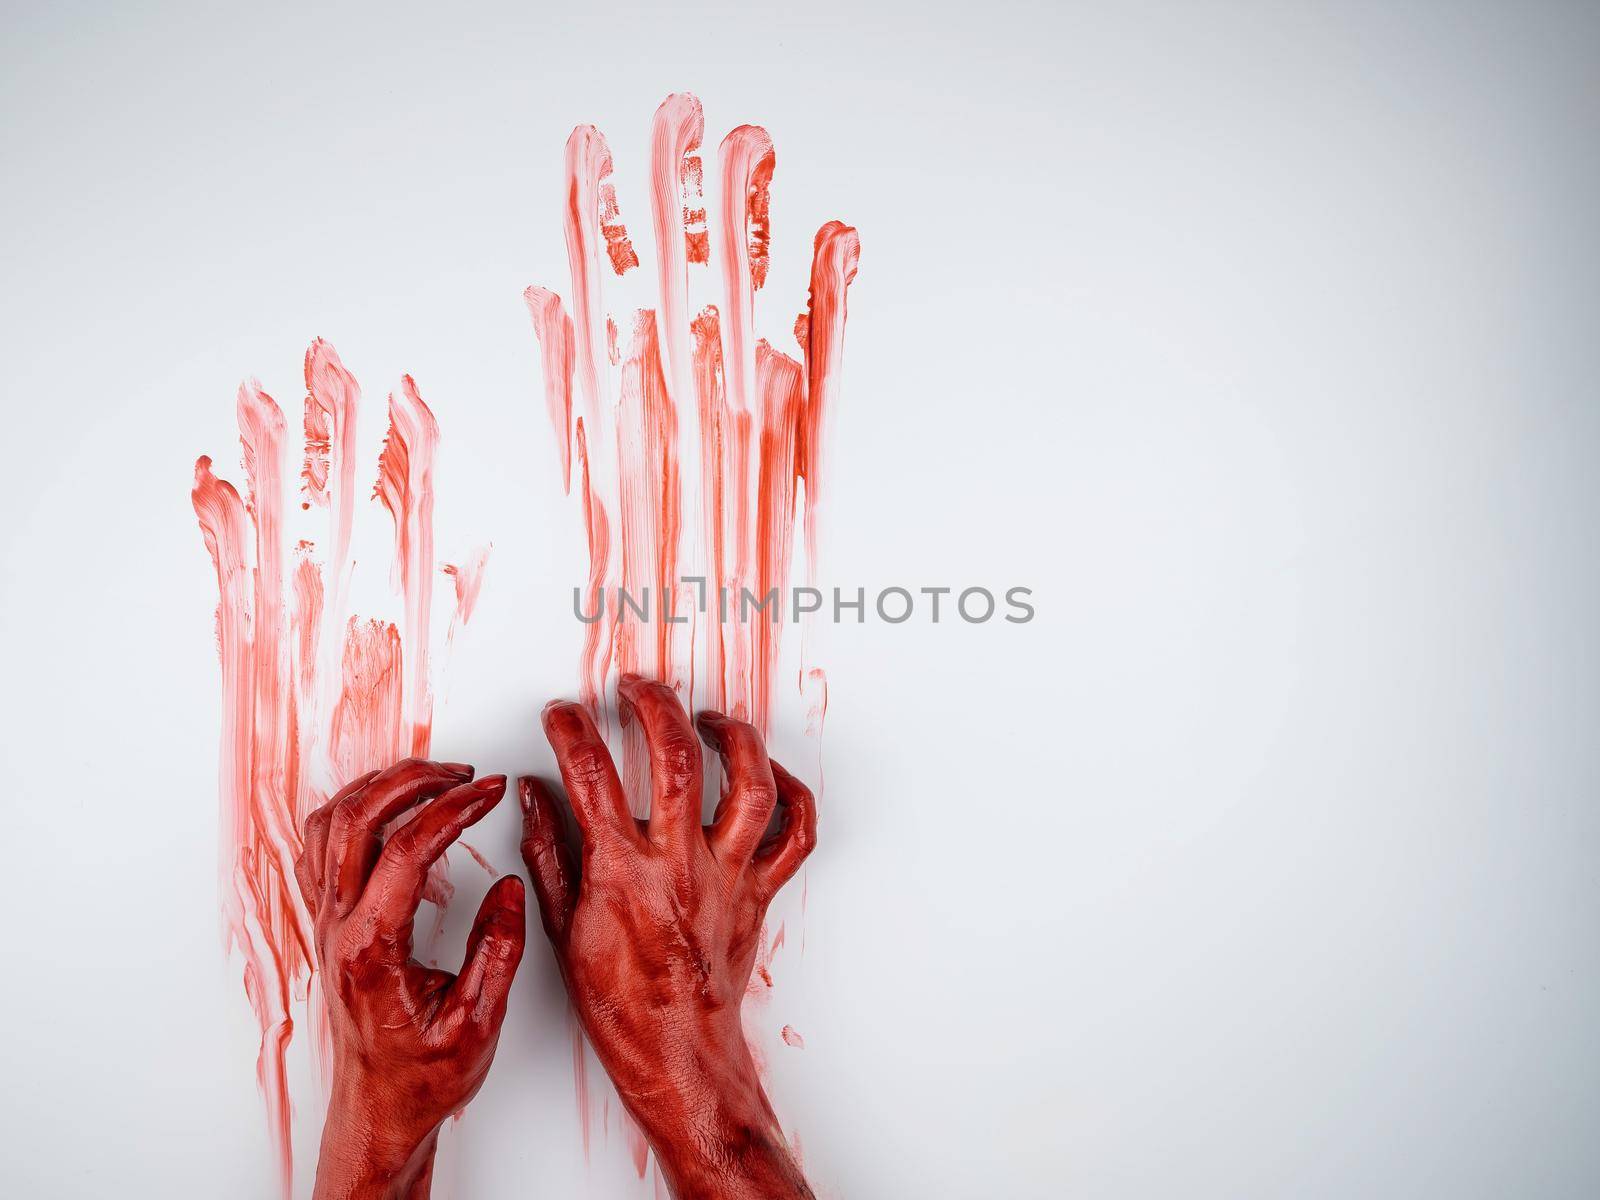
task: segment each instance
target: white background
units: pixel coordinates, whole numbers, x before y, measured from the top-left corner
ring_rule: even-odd
[[[776,340],[802,302],[811,232],[836,215],[862,231],[833,461],[825,583],[1034,587],[1034,623],[829,627],[818,654],[831,676],[822,834],[802,923],[794,896],[767,1030],[774,1101],[826,1196],[1593,1196],[1600,1188],[1596,578],[1600,21],[1581,4],[1213,5],[570,5],[434,6],[6,5],[3,58],[4,713],[5,949],[0,1146],[12,1196],[274,1196],[246,1001],[218,945],[214,582],[187,498],[196,453],[235,470],[232,390],[253,374],[294,413],[305,344],[327,336],[367,389],[365,445],[376,450],[381,395],[410,371],[443,424],[439,556],[495,541],[481,610],[443,670],[436,750],[488,770],[550,769],[535,712],[575,686],[580,529],[560,495],[521,288],[567,285],[559,222],[561,146],[574,123],[594,121],[612,138],[624,211],[644,239],[643,145],[651,112],[669,90],[703,97],[711,145],[736,122],[762,122],[777,142],[774,263],[760,321]],[[533,940],[490,1082],[451,1138],[438,1195],[641,1197],[617,1134],[581,1158],[558,979]],[[517,863],[509,810],[473,839],[504,870]],[[792,707],[774,743],[816,776]],[[299,1150],[304,1195],[320,1113],[302,1101]],[[385,532],[377,506],[360,515],[375,556]],[[469,911],[484,880],[457,860]],[[803,1052],[770,1036],[785,1022],[803,1032]]]

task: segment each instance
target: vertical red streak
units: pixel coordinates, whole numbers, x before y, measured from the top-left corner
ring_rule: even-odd
[[[403,656],[400,632],[392,623],[351,617],[346,627],[342,651],[339,695],[330,718],[329,749],[336,779],[348,780],[388,764],[403,756],[404,737],[402,716]]]
[[[433,579],[433,470],[438,441],[438,427],[432,413],[420,397],[411,376],[403,376],[399,392],[389,394],[389,429],[380,459],[376,495],[388,509],[395,524],[394,585],[403,596],[409,663],[404,685],[405,724],[411,755],[426,756],[431,738],[432,701],[429,674],[429,636]]]
[[[588,616],[595,617],[600,606],[610,552],[610,531],[604,508],[596,501],[590,475],[590,458],[584,421],[580,416],[576,423],[576,443],[581,473],[586,537],[590,564],[582,611]],[[599,720],[600,704],[610,663],[612,616],[599,614],[597,619],[587,624],[580,676],[580,699]]]
[[[729,539],[733,547],[731,570],[721,582],[736,599],[752,581],[753,532],[751,522],[751,445],[755,403],[754,293],[764,282],[768,259],[770,188],[776,155],[766,130],[746,124],[728,133],[720,147],[722,198],[719,247],[721,253],[725,320],[722,328],[727,401],[726,458],[721,466],[729,481]],[[751,709],[751,640],[739,626],[729,642],[728,697],[733,715],[745,718]]]
[[[582,1028],[574,1012],[569,1007],[568,1014],[569,1030],[571,1038],[575,1096],[578,1110],[582,1148],[585,1161],[589,1161],[591,1146],[591,1115],[585,1042]]]
[[[686,401],[690,369],[689,322],[687,307],[687,266],[692,257],[688,251],[689,227],[685,178],[699,176],[699,159],[693,155],[701,143],[704,125],[700,101],[689,93],[670,94],[659,106],[653,119],[651,145],[651,205],[657,253],[660,339],[665,345],[665,357],[672,400],[680,405]],[[703,209],[699,210],[700,238],[705,238]],[[687,164],[691,160],[695,165],[692,173]]]
[[[604,243],[614,272],[619,275],[639,263],[619,217],[614,188],[610,182],[612,158],[604,136],[593,125],[575,127],[566,144],[566,191],[565,234],[572,285],[572,301],[576,343],[578,348],[577,378],[592,436],[606,406],[603,369],[605,325],[599,267],[600,246]]]
[[[305,463],[302,475],[305,506],[329,507],[332,537],[329,564],[336,592],[342,597],[354,516],[356,453],[356,417],[360,396],[359,386],[331,345],[318,337],[306,351],[304,371],[307,391],[304,420],[306,444]]]
[[[278,1160],[282,1193],[288,1197],[292,1171],[289,1100],[284,1069],[284,1049],[293,1028],[288,1012],[288,986],[282,956],[271,937],[271,898],[282,878],[261,880],[277,872],[279,859],[262,845],[265,838],[255,787],[257,674],[252,633],[256,604],[254,528],[236,489],[213,475],[209,457],[201,456],[196,463],[192,501],[218,580],[217,636],[222,680],[222,716],[219,754],[220,832],[220,877],[226,946],[238,948],[244,958],[244,983],[261,1032],[256,1074],[266,1103],[269,1130]]]
[[[702,495],[702,521],[705,549],[711,560],[706,574],[707,602],[702,620],[705,627],[706,674],[709,691],[706,702],[712,708],[723,709],[726,703],[724,630],[714,598],[728,581],[725,514],[726,492],[725,476],[728,424],[723,387],[723,369],[717,311],[709,306],[691,323],[694,340],[694,376],[699,418]]]
[[[620,619],[616,638],[619,669],[665,679],[672,677],[672,625],[664,618],[672,612],[679,540],[680,510],[676,409],[664,379],[654,316],[650,310],[638,311],[628,356],[624,364],[618,407],[618,455],[620,492],[621,588],[636,598],[649,594],[655,638],[649,654],[638,632],[643,622],[630,618]]]
[[[757,389],[763,406],[758,473],[755,570],[755,592],[762,597],[776,587],[781,598],[787,595],[796,497],[800,427],[804,405],[804,379],[800,363],[774,349],[763,339],[757,346]],[[752,723],[765,734],[769,731],[770,708],[779,655],[782,625],[762,620],[747,627],[752,643]]]
[[[324,588],[322,576],[311,555],[312,543],[301,542],[297,551],[297,560],[292,582],[290,621],[292,723],[298,765],[290,774],[299,781],[292,798],[293,827],[302,829],[305,818],[323,800],[311,783],[308,756],[319,741],[317,726],[319,644],[324,620]]]
[[[584,511],[590,557],[590,600],[602,597],[613,572],[606,504],[605,429],[611,417],[609,362],[614,362],[615,324],[604,314],[599,259],[601,241],[607,246],[613,269],[619,275],[638,262],[622,226],[610,177],[613,163],[604,137],[594,126],[578,126],[569,137],[565,147],[566,199],[564,230],[572,287],[571,294],[575,349],[575,374],[585,413],[577,423],[584,474]],[[603,609],[598,622],[586,626],[581,689],[582,698],[604,727],[603,698],[615,623],[615,609]]]
[[[860,249],[856,229],[832,220],[820,228],[815,239],[806,330],[807,407],[803,430],[801,469],[806,482],[806,537],[808,568],[815,577],[818,517],[824,496],[821,484],[825,429],[838,396],[846,314],[846,293],[857,272]]]
[[[556,434],[562,469],[563,491],[570,493],[574,327],[558,295],[544,288],[531,286],[525,290],[524,296],[542,352],[542,371],[548,412]]]

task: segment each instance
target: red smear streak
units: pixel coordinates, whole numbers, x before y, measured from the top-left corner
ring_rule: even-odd
[[[693,156],[702,139],[704,124],[700,101],[689,93],[669,95],[656,110],[652,126],[651,149],[651,205],[657,253],[660,339],[665,345],[665,361],[668,369],[673,401],[681,403],[687,394],[689,374],[689,323],[687,307],[687,264],[695,259],[688,246],[697,237],[702,244],[705,238],[703,207],[698,210],[698,233],[690,226],[690,204],[698,202],[699,159]],[[692,202],[684,184],[691,176],[697,184]]]
[[[706,227],[706,212],[703,202],[703,169],[701,159],[697,156],[684,157],[681,178],[681,185],[684,201],[682,216],[685,233],[685,248],[688,262],[702,264],[709,261],[709,233]]]
[[[428,641],[431,611],[433,556],[433,469],[440,431],[432,413],[421,398],[411,377],[403,376],[399,392],[389,394],[389,430],[379,462],[379,475],[375,493],[391,514],[395,527],[394,587],[404,598],[406,643],[410,648],[410,665],[405,680],[405,720],[411,755],[426,756],[431,738],[432,700],[429,678]]]
[[[621,620],[617,630],[617,657],[620,670],[660,678],[671,678],[673,625],[663,619],[662,604],[671,605],[677,576],[680,512],[676,411],[663,372],[653,313],[642,309],[636,316],[632,342],[624,365],[618,407],[618,447],[621,541],[621,587],[633,597],[644,597],[647,591],[656,613],[647,627],[641,621]],[[653,646],[639,631],[654,628]]]
[[[463,840],[456,843],[466,851],[480,869],[492,880],[499,879],[499,873],[490,861],[475,847]]]
[[[781,1033],[782,1040],[790,1046],[801,1049],[805,1049],[805,1042],[802,1036],[790,1025],[785,1024],[782,1028]]]
[[[730,419],[724,400],[722,354],[717,310],[708,307],[692,322],[694,377],[698,409],[702,479],[702,526],[710,559],[708,582],[714,596],[729,581],[724,515],[726,505],[725,460],[729,453]],[[709,685],[708,704],[719,711],[726,706],[725,649],[724,629],[715,603],[708,603],[702,618],[705,628],[706,677]],[[732,638],[734,646],[743,646],[742,638]],[[745,441],[748,445],[748,420],[744,426]]]
[[[484,545],[474,550],[462,564],[444,564],[442,571],[453,579],[456,601],[449,628],[448,639],[453,640],[456,629],[467,624],[475,610],[482,586],[491,545]]]
[[[858,269],[860,246],[856,230],[838,221],[829,221],[816,233],[805,338],[808,385],[807,411],[804,424],[801,469],[806,482],[806,539],[809,570],[814,574],[817,555],[817,519],[823,496],[821,484],[826,424],[838,398],[846,316],[846,292]]]
[[[613,162],[604,136],[592,126],[578,126],[569,137],[566,147],[567,201],[565,219],[565,234],[572,284],[572,307],[578,353],[577,376],[592,434],[606,404],[602,391],[604,323],[599,268],[600,247],[604,243],[614,272],[619,275],[639,263],[619,217],[614,189],[609,181]]]
[[[255,671],[252,639],[254,527],[235,488],[213,475],[209,457],[201,456],[196,463],[192,502],[218,578],[217,636],[222,678],[222,734],[219,755],[221,893],[227,946],[242,952],[245,988],[262,1032],[256,1070],[266,1103],[269,1130],[278,1160],[283,1195],[288,1196],[292,1175],[291,1118],[283,1055],[293,1028],[288,1012],[288,972],[279,945],[271,940],[270,896],[280,895],[284,881],[276,854],[262,853],[266,839],[254,785],[254,735]]]
[[[784,596],[788,585],[792,548],[800,426],[804,403],[804,379],[801,364],[762,341],[757,344],[757,389],[763,408],[757,491],[756,550],[756,593],[763,595],[775,587]],[[751,722],[767,734],[783,626],[763,621],[747,627],[754,642]]]
[[[586,1162],[590,1159],[591,1143],[591,1116],[586,1047],[582,1028],[575,1014],[569,1009],[568,1018],[571,1041],[575,1095],[579,1118],[583,1154]]]
[[[393,623],[351,617],[346,628],[341,661],[341,682],[331,721],[329,750],[335,779],[351,779],[403,757],[402,706],[403,679],[401,635]]]
[[[570,493],[570,462],[571,456],[574,329],[558,295],[546,289],[531,286],[525,290],[524,296],[542,352],[542,366],[547,408],[556,433],[561,455],[563,490]]]
[[[581,473],[584,518],[590,565],[582,612],[593,614],[598,612],[610,554],[610,530],[604,508],[596,499],[590,473],[590,459],[584,421],[580,417],[576,423],[576,441]],[[580,677],[580,698],[597,720],[611,658],[613,613],[608,609],[599,619],[587,625]]]
[[[723,257],[725,285],[731,314],[735,296],[763,287],[769,260],[770,232],[770,186],[775,167],[775,151],[768,133],[760,126],[742,125],[729,132],[719,148],[723,209],[720,246]],[[748,338],[749,324],[743,332]]]
[[[719,248],[721,252],[725,322],[722,328],[726,385],[725,456],[718,466],[730,481],[726,489],[729,500],[727,516],[707,517],[708,523],[715,520],[733,546],[732,562],[715,564],[718,583],[736,597],[752,582],[751,440],[757,418],[756,361],[754,338],[754,292],[763,285],[768,264],[770,188],[776,157],[766,130],[746,124],[729,133],[720,146],[722,201]],[[736,635],[730,639],[726,677],[727,704],[734,716],[748,720],[752,710],[750,637]]]
[[[342,582],[349,551],[354,511],[356,455],[356,416],[361,394],[354,377],[345,369],[334,348],[320,338],[313,342],[305,357],[304,373],[307,390],[304,421],[306,448],[302,478],[302,489],[306,507],[313,505],[330,508],[332,531],[330,566],[338,586]]]

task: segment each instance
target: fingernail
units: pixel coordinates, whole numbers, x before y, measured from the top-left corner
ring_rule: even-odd
[[[504,888],[503,905],[505,909],[519,915],[523,913],[525,909],[526,892],[519,878],[515,876],[508,876],[507,878],[517,879],[518,886]]]
[[[461,777],[465,779],[471,779],[475,771],[474,766],[464,763],[442,762],[437,765],[447,772]]]
[[[525,816],[532,816],[536,807],[536,798],[532,779],[528,777],[521,777],[518,781],[518,796],[519,804]]]
[[[476,787],[486,794],[503,794],[507,780],[505,775],[498,774],[480,778],[476,783]]]

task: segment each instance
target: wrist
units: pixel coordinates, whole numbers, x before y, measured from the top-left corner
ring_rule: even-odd
[[[733,1046],[718,1044],[715,1052],[695,1054],[690,1067],[644,1089],[631,1089],[621,1097],[653,1148],[673,1196],[680,1200],[789,1200],[812,1196],[765,1095],[741,1032]]]
[[[403,1130],[382,1118],[382,1105],[368,1092],[336,1083],[323,1130],[313,1200],[427,1200],[439,1127],[423,1130]]]

